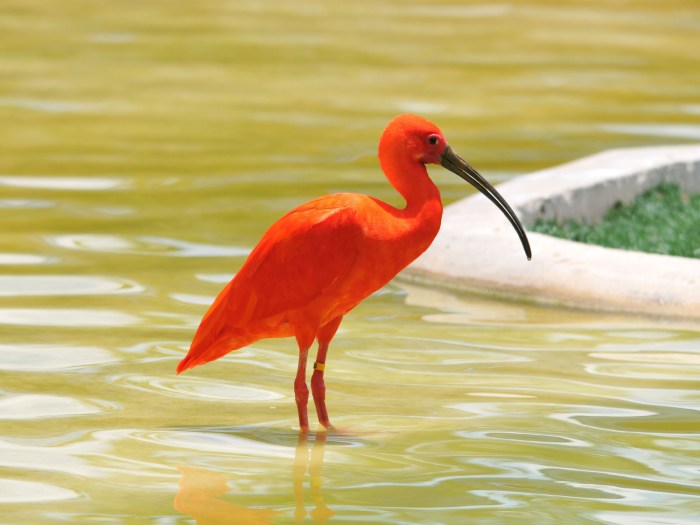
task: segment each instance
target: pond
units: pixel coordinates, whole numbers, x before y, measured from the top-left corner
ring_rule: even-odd
[[[217,0],[184,3],[8,0],[0,17],[0,218],[0,523],[83,523],[138,524],[208,523],[547,524],[572,523],[688,525],[700,516],[700,326],[673,321],[568,310],[391,283],[347,316],[331,348],[326,375],[330,415],[344,433],[299,438],[292,389],[297,354],[292,340],[266,340],[177,377],[174,372],[208,303],[235,272],[266,227],[291,207],[330,191],[361,191],[398,204],[376,163],[376,143],[383,127],[397,112],[417,112],[439,124],[454,147],[494,183],[610,147],[700,140],[700,56],[696,51],[700,12],[694,0],[639,5],[598,2],[469,3],[465,2],[240,2]],[[432,171],[447,203],[473,191],[438,167]]]

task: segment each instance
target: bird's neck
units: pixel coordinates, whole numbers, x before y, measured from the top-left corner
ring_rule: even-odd
[[[396,241],[406,246],[402,253],[407,257],[404,265],[410,262],[427,248],[439,231],[443,209],[439,191],[428,175],[425,165],[414,161],[406,160],[404,156],[400,156],[395,162],[382,161],[382,167],[389,181],[405,200],[406,204],[404,208],[387,210],[391,218],[385,227],[394,233]]]
[[[403,155],[389,155],[380,155],[381,166],[387,178],[394,188],[399,192],[406,202],[405,208],[401,210],[406,217],[413,217],[430,210],[438,210],[441,216],[442,206],[439,190],[430,178],[424,164],[408,158]]]

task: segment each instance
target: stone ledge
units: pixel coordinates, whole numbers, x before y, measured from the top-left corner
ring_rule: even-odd
[[[505,216],[482,195],[476,194],[446,207],[441,231],[430,248],[401,274],[401,278],[416,282],[437,284],[453,288],[485,291],[534,301],[592,309],[649,314],[664,317],[700,318],[700,260],[607,248],[564,240],[528,231],[533,253],[532,261],[527,261],[517,236]],[[690,192],[700,192],[700,145],[620,149],[610,150],[559,166],[519,177],[500,185],[498,189],[515,210],[525,225],[533,224],[539,217],[596,221],[616,202],[630,202],[638,195],[663,181],[677,183]]]

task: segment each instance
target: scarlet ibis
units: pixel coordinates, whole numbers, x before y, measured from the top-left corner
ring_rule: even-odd
[[[472,166],[454,152],[437,126],[416,115],[402,114],[393,119],[383,131],[379,144],[379,161],[385,176],[406,201],[405,207],[398,208],[365,194],[347,193],[331,194],[314,199],[290,211],[268,229],[236,275],[224,288],[204,315],[187,354],[177,367],[177,373],[214,360],[263,338],[295,337],[299,349],[298,366],[294,384],[295,397],[301,432],[309,432],[307,409],[309,390],[306,384],[307,355],[314,341],[318,340],[318,351],[311,380],[311,389],[320,425],[332,429],[325,402],[324,372],[329,344],[345,315],[371,294],[385,285],[398,273],[429,247],[439,230],[443,210],[439,191],[428,175],[426,164],[440,164],[474,186],[494,203],[506,216],[518,234],[528,259],[532,253],[524,228],[507,202]]]

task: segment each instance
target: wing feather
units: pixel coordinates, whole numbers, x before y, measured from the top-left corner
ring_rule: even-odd
[[[326,209],[312,208],[307,206],[293,211],[270,228],[235,278],[232,288],[233,298],[249,297],[248,310],[241,313],[238,309],[239,301],[229,302],[230,312],[239,316],[235,324],[270,318],[281,313],[302,308],[325,292],[334,283],[348,274],[355,262],[358,250],[358,238],[361,234],[361,228],[355,223],[353,210],[346,208]]]
[[[294,335],[288,323],[290,315],[302,309],[324,294],[331,293],[335,283],[339,284],[355,265],[363,233],[352,206],[345,202],[341,194],[317,199],[291,211],[270,227],[231,282],[223,289],[205,315],[197,331],[188,354],[178,366],[178,372],[210,361],[261,338]]]

